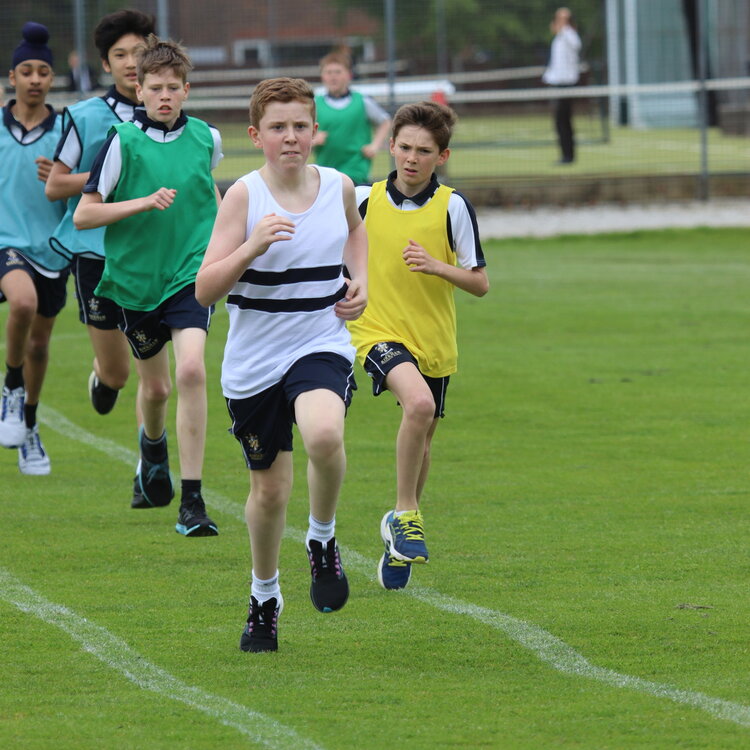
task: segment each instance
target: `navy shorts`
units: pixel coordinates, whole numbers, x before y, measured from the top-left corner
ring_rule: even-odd
[[[323,352],[305,356],[295,362],[290,368],[280,382],[257,394],[245,399],[226,399],[232,425],[229,431],[237,438],[242,448],[247,466],[253,470],[269,469],[280,451],[291,451],[293,447],[292,427],[295,420],[294,401],[300,394],[317,389],[326,389],[334,392],[342,399],[346,407],[350,405],[353,393],[356,388],[352,366],[347,359],[337,354]]]
[[[120,307],[113,301],[107,298],[96,295],[94,291],[101,279],[104,268],[104,259],[75,256],[70,266],[74,279],[79,311],[79,320],[85,324],[101,330],[117,330],[120,320]]]
[[[195,328],[208,331],[214,307],[205,308],[195,299],[195,284],[190,284],[163,302],[153,311],[139,311],[120,308],[120,320],[119,327],[127,338],[135,357],[142,360],[148,359],[156,355],[172,337],[172,329],[180,329]]]
[[[46,318],[55,318],[65,306],[67,296],[67,281],[69,274],[69,269],[62,270],[57,278],[50,278],[38,272],[19,251],[12,248],[5,248],[0,251],[0,279],[13,270],[22,270],[30,276],[34,284],[37,295],[37,314]],[[0,302],[5,301],[4,295],[0,291]]]
[[[401,343],[390,341],[379,343],[372,347],[365,358],[364,369],[372,380],[373,395],[377,396],[387,389],[386,376],[396,365],[407,362],[411,363],[419,370],[418,362],[408,349]],[[436,378],[425,375],[420,371],[432,394],[435,402],[435,418],[444,418],[445,399],[450,376]]]

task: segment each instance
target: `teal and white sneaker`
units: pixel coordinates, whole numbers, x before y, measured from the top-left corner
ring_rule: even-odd
[[[407,511],[396,515],[395,511],[387,512],[381,522],[381,536],[385,544],[388,554],[402,561],[412,563],[427,563],[429,558],[424,536],[424,531],[422,515],[419,511]]]
[[[21,473],[27,475],[46,475],[50,474],[51,468],[50,460],[41,442],[38,431],[38,427],[36,424],[34,427],[26,430],[26,436],[24,442],[18,447],[18,465]]]
[[[178,519],[175,529],[179,533],[185,536],[194,537],[214,536],[218,535],[218,527],[207,515],[204,501],[200,493],[194,492],[182,498]]]
[[[396,590],[405,588],[410,579],[412,563],[399,560],[388,552],[387,548],[378,564],[377,574],[379,582],[384,589],[389,590]]]
[[[3,385],[0,406],[0,446],[11,448],[18,447],[25,443],[27,435],[24,413],[25,397],[25,389],[21,387],[11,390]]]

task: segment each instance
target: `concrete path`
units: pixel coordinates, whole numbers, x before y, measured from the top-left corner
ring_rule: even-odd
[[[625,232],[643,229],[714,227],[750,227],[750,198],[671,204],[629,205],[625,206],[605,205],[586,207],[543,207],[528,209],[494,210],[484,208],[476,210],[482,239],[518,237],[545,237],[569,234],[594,234],[608,232]],[[747,239],[750,250],[750,232]]]

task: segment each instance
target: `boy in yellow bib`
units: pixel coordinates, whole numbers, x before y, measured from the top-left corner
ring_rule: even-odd
[[[451,109],[431,101],[402,106],[394,116],[390,150],[397,169],[384,181],[357,188],[357,199],[367,230],[370,251],[368,263],[369,301],[362,317],[348,323],[359,360],[372,380],[374,396],[389,389],[402,407],[402,418],[396,441],[397,492],[395,509],[385,514],[380,525],[385,552],[378,565],[378,579],[385,589],[399,589],[408,585],[412,563],[427,563],[428,557],[419,502],[429,471],[431,442],[440,418],[444,416],[445,395],[449,379],[457,368],[456,318],[453,294],[456,287],[481,298],[489,287],[473,206],[453,189],[438,183],[434,171],[450,157],[449,141],[457,118]]]

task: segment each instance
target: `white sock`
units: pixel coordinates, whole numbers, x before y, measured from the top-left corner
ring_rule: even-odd
[[[281,599],[280,598],[279,573],[277,569],[275,576],[269,579],[261,579],[257,578],[253,570],[251,588],[251,595],[261,604],[271,598]]]
[[[309,543],[312,539],[318,541],[322,544],[326,544],[335,534],[335,517],[329,522],[322,522],[309,515],[309,526],[306,537],[306,546],[309,547]]]

